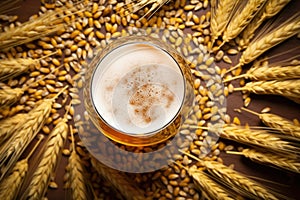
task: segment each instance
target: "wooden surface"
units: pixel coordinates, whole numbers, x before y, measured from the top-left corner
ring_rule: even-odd
[[[296,199],[300,199],[300,175],[285,172],[258,164],[234,155],[223,154],[221,156],[226,164],[234,164],[236,170],[241,172],[251,177],[251,176],[260,177],[258,181],[270,186],[289,197]],[[300,118],[300,106],[292,101],[277,96],[251,95],[252,100],[249,108],[253,110],[258,111],[267,106],[272,107],[272,113],[281,115],[289,119]],[[243,106],[243,101],[240,93],[233,93],[227,98],[228,106],[228,113],[232,116],[238,116],[243,124],[248,123],[251,125],[261,125],[259,119],[255,116],[244,112],[242,113],[235,112],[234,109]],[[12,13],[19,15],[19,21],[26,21],[28,17],[38,12],[40,4],[40,0],[24,0],[19,8],[18,8]],[[59,166],[56,182],[59,184],[59,189],[52,190],[50,189],[47,194],[49,200],[60,199],[64,198],[65,192],[62,188],[63,182],[62,178],[64,173],[64,167],[67,161],[64,156]],[[298,39],[293,38],[272,50],[267,54],[271,55],[289,48],[294,47],[300,44]],[[234,63],[238,62],[238,56],[232,58]],[[273,182],[266,182],[262,180],[264,178]],[[225,63],[216,63],[222,67]],[[300,1],[299,1],[294,5],[300,5]],[[292,6],[290,10],[298,6]],[[237,85],[237,81],[233,83]],[[226,143],[230,143],[229,141],[225,141]]]

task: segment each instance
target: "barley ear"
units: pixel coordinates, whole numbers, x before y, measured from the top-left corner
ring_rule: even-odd
[[[18,161],[14,167],[11,172],[0,184],[0,199],[5,200],[12,200],[16,199],[17,196],[20,191],[22,185],[27,174],[28,170],[28,160],[36,149],[45,136],[41,135],[40,136],[35,145],[25,159]]]
[[[0,89],[0,109],[2,109],[9,106],[13,105],[15,103],[20,99],[24,92],[24,89],[22,88],[13,88],[15,89],[9,88],[2,88],[4,89]]]
[[[238,172],[230,168],[223,164],[216,161],[210,161],[202,160],[193,155],[190,154],[180,150],[183,153],[199,162],[209,173],[210,174],[218,180],[219,180],[224,184],[229,187],[233,190],[240,194],[246,195],[247,197],[255,199],[259,198],[264,199],[277,200],[279,199],[262,186],[251,179],[250,179]]]
[[[68,126],[65,119],[61,119],[51,132],[49,136],[48,140],[45,145],[43,154],[37,168],[32,176],[30,183],[27,189],[26,188],[24,199],[42,199],[47,191],[48,185],[52,177],[55,172],[58,162],[60,158],[63,147],[68,134]]]
[[[268,0],[265,4],[264,6],[259,12],[253,19],[249,25],[243,30],[241,38],[239,41],[239,45],[242,49],[246,48],[249,44],[251,40],[254,36],[255,31],[256,31],[265,20],[274,16],[282,10],[291,0]]]
[[[92,157],[91,159],[92,165],[100,175],[112,184],[126,199],[131,200],[142,200],[146,199],[144,192],[140,189],[136,187],[128,177],[123,173],[114,169],[108,167],[98,161],[94,158]]]
[[[26,117],[26,114],[21,113],[11,117],[7,118],[0,121],[0,145],[2,146],[6,140],[14,136],[16,129],[17,131],[22,124],[23,124]]]
[[[223,37],[223,41],[226,42],[238,36],[242,31],[250,22],[257,13],[259,11],[266,1],[267,0],[248,0],[244,8],[239,12],[239,10],[237,13],[230,21],[224,32]]]
[[[290,142],[286,140],[282,139],[283,137],[276,134],[270,133],[266,130],[256,129],[251,129],[237,126],[233,125],[225,125],[221,131],[221,137],[227,139],[232,140],[249,145],[252,145],[279,152],[289,154],[297,152],[299,148],[295,146]]]
[[[242,65],[247,64],[253,61],[265,52],[271,48],[279,44],[289,38],[297,34],[300,30],[300,17],[298,17],[292,20],[291,20],[279,27],[256,40],[252,41],[243,53],[240,59],[240,64]]]
[[[50,114],[53,102],[68,86],[66,86],[55,96],[51,99],[45,99],[38,105],[27,114],[25,120],[16,132],[16,134],[12,137],[4,144],[0,150],[0,167],[1,169],[0,182],[3,178],[17,161],[25,149],[35,137],[44,124],[46,120]]]
[[[88,199],[87,196],[88,194],[87,189],[87,185],[85,176],[86,174],[85,169],[80,157],[76,152],[74,136],[72,127],[70,126],[69,130],[70,129],[72,141],[72,151],[70,156],[68,160],[68,164],[66,168],[68,175],[68,179],[66,183],[66,184],[71,191],[71,198],[69,199],[83,200]]]
[[[54,11],[56,12],[49,12],[43,15],[22,24],[22,26],[15,27],[8,30],[4,32],[0,33],[0,50],[6,50],[12,47],[30,42],[42,37],[53,33],[59,31],[64,30],[63,18],[61,17],[57,17],[57,16],[60,12]]]
[[[264,124],[270,127],[275,129],[284,134],[295,137],[295,138],[300,139],[300,127],[296,125],[291,121],[285,118],[275,114],[269,113],[257,113],[251,110],[244,108],[240,108],[243,110],[258,116]]]
[[[296,80],[291,80],[275,81],[277,80],[269,81],[261,81],[251,82],[247,83],[244,87],[238,88],[234,88],[234,91],[246,91],[257,94],[258,94],[280,95],[289,98],[299,98],[300,94],[300,79],[294,79]]]
[[[197,189],[204,194],[207,199],[212,200],[233,200],[236,198],[234,198],[229,195],[229,191],[228,191],[221,186],[212,179],[202,171],[196,169],[192,167],[188,169],[187,168],[188,173],[193,179]]]
[[[52,105],[52,101],[44,100],[41,104],[29,112],[25,118],[25,119],[16,132],[14,136],[7,141],[1,149],[0,160],[0,165],[3,169],[0,180],[5,176],[5,175],[11,168],[16,162],[23,152],[39,131],[43,125],[46,119],[50,115]]]
[[[250,179],[236,171],[218,162],[214,161],[204,161],[204,165],[208,171],[211,175],[217,177],[215,178],[220,178],[226,183],[233,188],[237,190],[236,192],[241,192],[248,195],[248,197],[253,198],[257,198],[277,200],[279,199],[262,186],[254,181]]]
[[[300,173],[300,164],[299,159],[293,158],[289,156],[285,155],[279,155],[275,153],[272,153],[264,151],[258,151],[254,149],[244,149],[241,153],[246,157],[256,162],[263,163],[268,165],[277,167],[283,169],[281,170],[286,170],[291,171],[296,173]]]

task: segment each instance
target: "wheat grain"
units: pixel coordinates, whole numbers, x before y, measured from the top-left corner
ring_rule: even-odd
[[[72,126],[70,129],[72,140],[72,151],[70,156],[68,160],[68,164],[66,168],[68,172],[68,179],[66,183],[67,186],[71,189],[72,195],[72,199],[81,200],[89,199],[87,197],[87,191],[85,173],[86,173],[80,157],[76,152]]]
[[[207,199],[216,200],[231,200],[235,199],[230,196],[229,196],[228,191],[227,191],[214,181],[202,171],[191,168],[187,170],[189,171],[188,172],[191,177],[193,177],[194,182],[196,185],[196,186],[200,191],[204,192]]]
[[[264,6],[248,25],[244,30],[242,33],[241,38],[239,41],[239,45],[242,49],[246,48],[249,44],[251,39],[254,37],[254,33],[265,20],[274,16],[282,10],[290,1],[291,0],[267,0],[267,1]]]
[[[300,173],[300,164],[299,160],[296,159],[288,156],[286,155],[278,155],[273,153],[267,152],[266,151],[262,152],[252,149],[244,149],[241,153],[246,157],[254,161],[271,165],[278,167],[284,170],[288,170],[293,172]]]
[[[290,98],[299,98],[300,94],[300,79],[294,79],[296,80],[291,80],[275,81],[277,80],[269,81],[263,81],[251,82],[247,83],[244,87],[238,88],[234,88],[234,91],[246,91],[257,94],[264,94],[279,95]]]
[[[209,173],[219,179],[223,182],[228,186],[235,190],[238,190],[235,192],[240,192],[243,194],[248,195],[248,197],[255,199],[259,198],[260,199],[268,199],[277,200],[278,198],[276,197],[270,192],[262,186],[254,181],[241,174],[234,170],[218,162],[214,161],[203,161],[203,165],[205,166]]]
[[[2,88],[4,89],[0,89],[0,109],[4,109],[4,108],[12,105],[18,101],[21,97],[23,94],[25,90],[22,88],[13,88],[15,89],[9,88]]]
[[[112,184],[116,189],[120,191],[120,192],[126,199],[131,200],[142,200],[146,199],[143,191],[135,186],[124,173],[118,171],[114,169],[110,168],[99,162],[94,158],[91,158],[92,165],[100,175]]]
[[[242,31],[250,22],[264,4],[267,1],[265,0],[248,0],[244,8],[239,12],[238,10],[237,12],[238,14],[234,16],[233,17],[230,21],[224,32],[222,39],[223,39],[223,43],[228,41],[238,36]]]
[[[39,163],[37,168],[32,176],[32,178],[26,192],[25,193],[26,199],[42,199],[46,193],[48,185],[54,173],[57,166],[58,160],[61,154],[66,138],[68,134],[68,126],[65,119],[61,119],[51,132],[49,138],[47,142],[40,162]]]
[[[12,171],[0,184],[0,199],[5,200],[11,200],[15,199],[18,194],[26,176],[28,171],[28,160],[33,153],[44,137],[40,135],[39,139],[35,145],[25,159],[21,159],[23,160],[17,162]]]
[[[266,130],[252,129],[245,128],[232,125],[225,125],[221,131],[221,137],[250,145],[253,145],[268,149],[275,151],[287,153],[297,152],[298,148],[293,145],[289,142],[284,140],[279,136],[275,134],[270,133]]]
[[[8,49],[15,46],[22,44],[24,44],[55,32],[64,30],[63,19],[62,17],[57,17],[58,12],[49,12],[45,14],[29,21],[25,23],[20,26],[12,28],[4,32],[0,33],[0,50]]]
[[[14,134],[16,130],[18,130],[21,125],[22,127],[22,123],[23,124],[26,117],[26,114],[21,113],[9,118],[4,119],[0,121],[0,145],[2,145],[8,138],[13,137]]]
[[[271,48],[279,44],[289,38],[297,34],[300,30],[300,17],[296,17],[291,20],[289,20],[285,23],[272,31],[269,32],[264,35],[256,40],[253,40],[242,54],[239,61],[239,64],[238,64],[227,71],[227,73],[253,61],[257,58],[262,54]]]
[[[235,7],[239,2],[240,1],[224,0],[219,0],[217,5],[216,0],[212,0],[211,3],[211,14],[212,12],[211,19],[211,25],[210,27],[211,29],[212,43],[220,36],[222,35],[231,17],[234,12],[233,11]]]
[[[150,19],[153,15],[153,14],[165,4],[171,0],[140,0],[136,1],[132,1],[128,3],[131,4],[133,13],[138,11],[145,7],[146,6],[151,4],[151,6],[150,8],[139,20],[143,19],[146,16],[150,14],[151,15],[147,18]],[[127,5],[128,7],[130,6],[128,5]]]
[[[17,76],[28,71],[34,66],[39,65],[39,60],[35,60],[30,58],[18,58],[14,59],[1,59],[0,62],[0,81],[3,81]]]
[[[20,126],[18,130],[16,130],[16,134],[12,137],[4,144],[0,150],[0,167],[2,168],[1,173],[0,179],[1,181],[6,174],[16,162],[18,160],[22,153],[29,144],[31,142],[42,127],[50,114],[53,102],[67,87],[67,86],[61,90],[58,94],[51,99],[45,99],[37,106],[28,113],[24,120],[24,123]]]

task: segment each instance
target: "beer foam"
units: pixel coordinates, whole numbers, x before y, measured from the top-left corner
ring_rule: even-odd
[[[97,111],[104,121],[114,128],[125,133],[132,134],[144,134],[154,132],[164,127],[177,116],[181,108],[185,93],[185,82],[181,71],[177,63],[168,53],[157,47],[146,43],[131,43],[119,47],[113,50],[102,59],[96,68],[92,78],[91,93],[94,105]]]

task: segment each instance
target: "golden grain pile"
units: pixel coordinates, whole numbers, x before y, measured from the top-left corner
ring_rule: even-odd
[[[57,0],[55,1],[43,1],[39,12],[24,23],[17,22],[15,16],[2,15],[18,1],[4,7],[0,6],[0,106],[0,199],[43,199],[58,194],[69,199],[195,199],[235,199],[239,198],[262,199],[280,199],[285,197],[251,179],[223,163],[221,152],[244,156],[256,162],[261,163],[294,173],[300,173],[299,146],[300,129],[298,120],[291,121],[275,114],[265,112],[270,110],[265,108],[261,114],[245,108],[239,110],[245,114],[249,112],[257,116],[268,127],[253,127],[241,124],[239,119],[227,113],[226,98],[235,91],[243,91],[244,107],[249,106],[251,99],[248,93],[279,95],[300,103],[300,74],[299,61],[290,59],[272,64],[271,60],[261,57],[266,51],[300,32],[300,22],[299,13],[295,13],[282,23],[276,23],[276,15],[288,5],[289,0],[251,0],[247,1],[213,0],[126,0],[122,1],[112,0]],[[180,130],[181,137],[175,142],[179,152],[171,156],[173,163],[161,169],[150,173],[134,174],[122,172],[109,168],[96,160],[86,149],[78,136],[78,131],[93,140],[87,133],[94,128],[85,112],[77,112],[82,104],[82,90],[85,82],[84,75],[92,58],[111,41],[120,37],[142,33],[159,39],[170,44],[187,59],[190,65],[194,83],[195,105],[191,110],[191,115],[184,122]],[[123,160],[124,165],[140,166],[141,163],[131,163],[129,159],[110,152],[116,159]],[[228,140],[237,141],[243,148],[227,145]],[[251,68],[242,74],[242,67],[255,61]],[[261,28],[270,17],[273,20],[269,28]],[[235,87],[230,82],[240,78],[241,87]],[[102,142],[97,144],[102,151],[109,151]],[[239,62],[231,68],[232,58],[239,58]],[[138,149],[144,152],[155,149],[149,147]],[[65,167],[63,178],[56,175],[61,173]],[[120,147],[134,151],[134,147]],[[67,165],[63,167],[61,160],[67,161]],[[213,61],[225,66],[220,68]],[[216,136],[223,139],[215,141]]]

